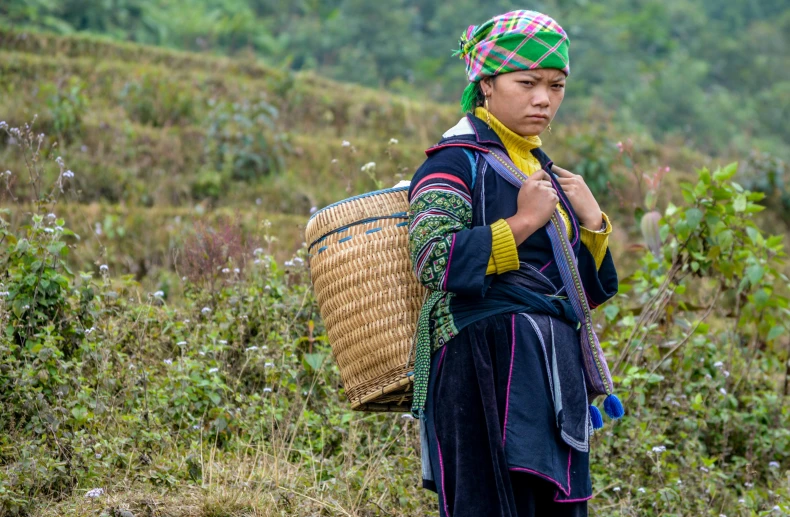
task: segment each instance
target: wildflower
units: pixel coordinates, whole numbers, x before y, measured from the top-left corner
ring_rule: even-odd
[[[245,349],[245,352],[250,352],[258,350],[260,348],[257,346],[252,346]]]
[[[713,366],[716,368],[720,368],[719,369],[723,367],[723,362],[721,361],[716,361]]]
[[[264,250],[261,248],[257,248],[253,251],[253,255],[256,256],[258,256],[264,253]]]
[[[104,489],[102,488],[96,488],[89,490],[85,495],[85,497],[90,498],[98,498],[104,495]]]
[[[780,464],[779,463],[775,461],[771,461],[769,464],[769,467],[772,468],[779,468],[780,466]]]
[[[405,413],[401,415],[401,419],[409,421],[410,420],[414,420],[414,417],[409,413]]]
[[[678,485],[682,485],[682,483],[683,483],[681,479],[678,479],[677,482]]]
[[[654,446],[652,449],[652,453],[658,454],[662,453],[666,451],[666,447],[662,445],[660,446]]]
[[[153,295],[154,297],[159,298],[163,298],[164,296],[164,292],[160,290],[153,293]]]
[[[163,361],[165,365],[169,366],[173,364],[173,360],[171,359],[166,359]]]
[[[189,319],[185,319],[184,321],[183,319],[183,322],[185,325],[190,323],[190,320]]]
[[[240,274],[240,269],[238,268],[234,268],[234,273],[238,274],[239,272]]]
[[[0,129],[6,129],[8,128],[8,124],[4,121],[0,121]]]
[[[396,138],[392,138],[389,140],[389,144],[394,145],[398,144],[399,142]]]
[[[639,489],[638,487],[638,492],[643,493],[647,492],[646,491],[645,488],[641,487]]]
[[[344,147],[349,147],[351,145],[349,141],[345,140],[343,140],[341,146]]]
[[[102,458],[102,454],[100,453],[96,453],[95,456],[95,458],[100,460]]]
[[[744,485],[746,488],[752,488],[754,486],[753,483],[747,482],[745,482]]]
[[[227,344],[227,340],[219,340],[218,342],[223,345]]]
[[[618,149],[619,152],[622,153],[624,149],[624,146],[622,142],[620,140],[616,145]]]
[[[63,230],[63,227],[61,226],[55,226],[55,231],[60,232],[64,231]]]
[[[192,426],[192,429],[197,430],[201,429],[200,428],[200,426],[196,424]]]
[[[95,327],[91,327],[91,328],[85,330],[85,332],[86,334],[90,334],[96,330]]]
[[[58,156],[55,161],[56,161],[57,164],[62,167],[64,165],[64,161],[63,161],[62,157]]]
[[[363,172],[369,172],[375,169],[377,163],[373,162],[369,162],[362,166],[360,170]]]
[[[22,310],[26,310],[30,309],[30,305],[29,304],[24,306],[23,305]]]
[[[128,368],[131,370],[136,369],[136,366],[134,364],[130,364]]]
[[[208,307],[204,307],[201,309],[201,313],[204,314],[209,314],[211,311],[212,310]]]
[[[262,260],[260,259],[255,259],[253,263],[256,265],[258,265],[262,263]]]
[[[772,509],[772,511],[781,511],[781,508],[777,505],[775,505]]]
[[[722,370],[724,371],[722,372],[725,377],[726,378],[730,376],[730,372],[726,370]]]
[[[742,498],[738,500],[738,503],[743,504],[747,503],[746,502],[745,499]]]
[[[47,216],[47,217],[50,221],[54,221],[56,219],[56,215],[53,213],[49,213]]]
[[[316,206],[312,206],[310,209],[310,213],[311,215],[315,213],[318,209]]]
[[[184,346],[188,343],[185,341],[179,341],[178,343],[177,341],[177,346]]]
[[[293,267],[294,264],[293,261],[289,261],[291,260],[287,261],[283,264],[287,267]]]
[[[727,394],[727,393],[726,389],[722,387],[722,388],[719,389],[719,391],[722,395],[726,396]]]
[[[10,295],[9,291],[0,291],[0,297],[6,297]]]
[[[622,489],[618,486],[617,486],[613,488],[614,493],[615,492],[618,492]]]
[[[272,388],[268,387],[265,387],[263,390],[264,393],[270,393],[272,392]]]
[[[219,371],[219,369],[215,367],[216,368],[212,368],[208,370],[208,373],[215,373]]]
[[[709,471],[710,470],[703,466],[701,466],[700,469],[702,472],[708,473]]]
[[[338,163],[338,161],[335,157],[334,159],[332,159],[330,163],[334,164]]]
[[[74,173],[70,170],[68,170],[63,173],[63,177],[69,179],[75,178],[74,177]]]
[[[108,265],[104,264],[103,263],[100,267],[100,271],[104,273],[104,272],[108,272],[109,268]]]
[[[270,362],[266,362],[264,366],[266,368],[274,367],[274,364]]]
[[[263,350],[268,350],[268,346],[265,345],[260,348]]]
[[[304,260],[303,259],[299,257],[295,257],[292,262],[293,262],[294,265],[301,266],[304,264]]]
[[[48,228],[44,228],[44,231],[48,233],[54,233],[54,229],[47,227]]]
[[[12,174],[13,173],[9,170],[6,170],[4,174],[8,177],[10,177]]]
[[[230,273],[230,269],[228,268],[223,268],[222,271],[223,274],[226,274]]]

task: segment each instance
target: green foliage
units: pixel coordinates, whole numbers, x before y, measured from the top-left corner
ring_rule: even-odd
[[[169,81],[158,75],[146,74],[138,80],[127,82],[119,94],[121,105],[125,108],[131,119],[144,124],[156,127],[162,127],[190,122],[194,120],[195,104],[190,92],[186,91],[176,82]]]
[[[207,116],[206,153],[215,170],[225,170],[233,180],[252,181],[266,175],[275,174],[283,169],[284,154],[288,148],[286,139],[277,124],[278,110],[262,97],[255,101],[238,103],[209,101],[210,110]]]
[[[82,121],[87,108],[88,102],[85,92],[86,84],[78,78],[72,77],[64,84],[45,83],[39,93],[45,100],[53,131],[60,136],[67,137],[75,137],[82,129]]]

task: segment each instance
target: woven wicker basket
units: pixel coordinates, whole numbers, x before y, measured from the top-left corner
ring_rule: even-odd
[[[405,411],[410,410],[413,368],[412,345],[418,317],[425,291],[413,274],[408,249],[408,187],[398,187],[374,192],[340,201],[315,213],[308,222],[305,233],[309,248],[312,280],[322,318],[325,323],[330,344],[339,368],[344,387],[353,409],[364,411]]]

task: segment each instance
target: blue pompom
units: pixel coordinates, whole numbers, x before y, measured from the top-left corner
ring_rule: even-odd
[[[602,416],[599,409],[595,405],[590,405],[589,409],[590,413],[590,417],[593,429],[597,430],[603,428],[604,425]]]
[[[624,415],[624,410],[621,402],[616,395],[610,394],[605,398],[604,403],[604,409],[607,415],[612,419],[618,419]]]

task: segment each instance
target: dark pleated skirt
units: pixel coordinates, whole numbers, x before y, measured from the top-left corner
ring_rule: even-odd
[[[545,358],[535,329],[528,317],[540,324],[545,315],[495,315],[465,328],[433,356],[424,427],[430,462],[423,486],[437,492],[441,517],[476,517],[587,516],[587,500],[592,495],[588,454],[571,448],[563,441],[556,423]],[[567,324],[554,318],[553,326]]]

